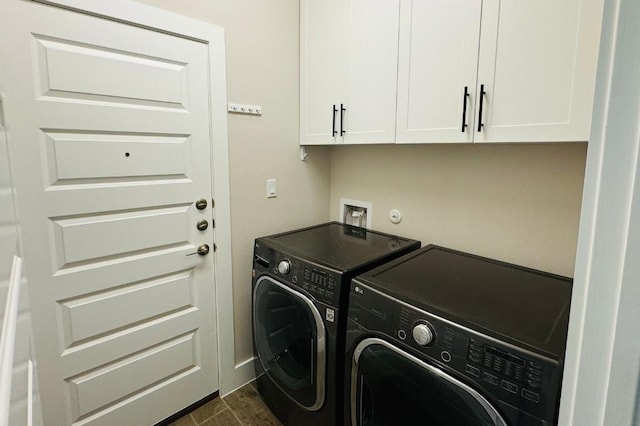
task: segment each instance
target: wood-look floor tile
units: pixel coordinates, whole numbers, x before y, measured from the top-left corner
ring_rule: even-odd
[[[217,415],[228,408],[224,401],[218,397],[208,402],[200,407],[194,411],[190,413],[197,426],[199,425],[207,420],[212,417]]]
[[[200,425],[201,426],[241,426],[241,424],[231,411],[228,409],[221,412]]]
[[[186,415],[171,423],[169,426],[196,426],[196,425],[189,415],[190,414],[186,414]]]
[[[224,400],[243,425],[248,426],[276,426],[281,424],[278,420],[269,410],[265,405],[256,391],[249,383],[241,388],[224,398]]]

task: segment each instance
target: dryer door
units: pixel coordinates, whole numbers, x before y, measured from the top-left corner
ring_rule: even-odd
[[[377,338],[370,338],[362,341],[355,349],[352,367],[351,384],[351,416],[353,425],[365,426],[397,424],[399,418],[403,424],[421,424],[433,426],[506,426],[506,423],[496,409],[479,393],[465,384],[436,367],[432,366],[387,342]]]
[[[318,410],[324,402],[325,388],[325,329],[321,315],[311,299],[303,294],[268,277],[260,277],[254,286],[253,320],[254,340],[257,356],[265,372],[282,391],[303,408],[312,411]]]

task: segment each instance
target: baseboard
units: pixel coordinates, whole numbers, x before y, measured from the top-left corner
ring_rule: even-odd
[[[220,385],[220,395],[223,397],[229,394],[255,379],[254,357],[252,357],[235,365],[232,374],[225,374],[225,380],[221,380]]]

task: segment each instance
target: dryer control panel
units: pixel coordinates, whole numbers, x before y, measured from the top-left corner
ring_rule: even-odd
[[[341,274],[323,267],[302,260],[295,256],[286,254],[269,247],[256,243],[254,249],[253,278],[261,274],[267,274],[294,287],[300,288],[311,295],[314,299],[326,304],[337,307],[339,302]]]

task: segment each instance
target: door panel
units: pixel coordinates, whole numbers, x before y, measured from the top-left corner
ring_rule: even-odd
[[[50,185],[56,185],[105,182],[119,178],[143,180],[172,179],[188,179],[190,175],[190,156],[191,142],[189,138],[182,136],[174,136],[127,134],[100,134],[45,132],[44,137],[46,163]],[[86,160],[82,162],[77,161],[78,156]]]
[[[483,129],[474,136],[476,142],[551,141],[587,141],[589,134],[593,101],[601,18],[601,2],[572,0],[559,3],[548,0],[526,0],[515,2],[487,0],[483,2],[482,29],[478,70],[478,86],[483,84],[486,92],[483,114]]]
[[[376,3],[374,8],[368,0],[349,0],[344,2],[344,41],[342,89],[341,101],[346,109],[342,125],[344,132],[343,143],[395,143],[395,121],[397,76],[399,0],[385,0]]]
[[[300,41],[300,145],[329,144],[336,143],[336,138],[333,132],[338,124],[339,117],[333,113],[333,106],[340,101],[340,84],[342,61],[342,12],[340,8],[341,1],[335,0],[301,0],[300,5],[301,28]]]
[[[87,295],[60,302],[62,321],[64,329],[65,348],[75,346],[87,339],[111,332],[131,325],[143,323],[152,318],[158,318],[194,307],[192,273],[189,271],[142,282],[95,294]],[[117,317],[109,314],[123,306],[128,310],[121,311]],[[148,303],[152,299],[152,304]]]
[[[213,246],[213,230],[197,231],[196,221],[213,217],[211,207],[198,211],[192,203],[199,198],[211,199],[210,143],[207,45],[96,17],[22,1],[7,3],[0,21],[7,34],[0,42],[4,71],[7,77],[5,106],[22,226],[26,271],[30,284],[34,331],[39,368],[44,417],[51,424],[153,424],[217,390],[217,372],[213,256],[191,256],[202,242]]]
[[[66,379],[72,403],[72,413],[74,418],[81,418],[100,410],[125,396],[134,395],[147,388],[160,385],[179,374],[197,368],[194,333],[190,333],[141,352],[122,360],[103,366],[84,374]]]
[[[70,99],[112,101],[142,105],[166,104],[185,109],[185,89],[187,85],[186,64],[157,58],[149,58],[142,54],[136,54],[129,51],[119,52],[108,47],[85,44],[81,42],[51,38],[35,35],[33,41],[37,44],[39,79],[42,96],[54,97],[58,96]],[[93,70],[89,74],[85,70]]]
[[[416,1],[408,0],[402,2],[398,75],[397,143],[449,142],[473,142],[474,106],[481,11],[482,3],[474,0],[456,0]],[[462,131],[462,118],[466,101],[465,132]],[[465,99],[464,92],[466,86],[469,96]]]

